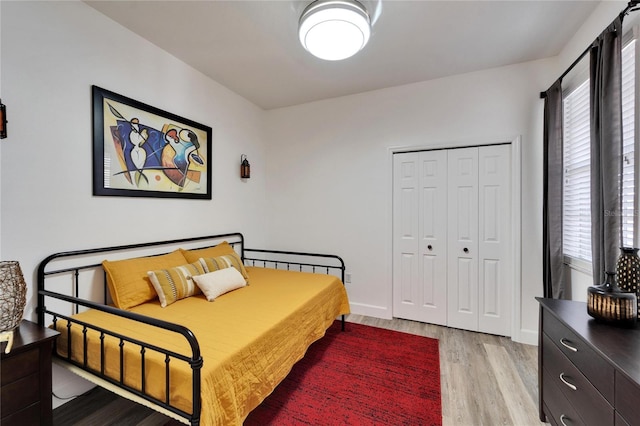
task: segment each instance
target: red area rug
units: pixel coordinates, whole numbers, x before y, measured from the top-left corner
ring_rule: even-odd
[[[438,340],[346,322],[346,331],[340,332],[340,323],[336,321],[324,337],[312,345],[303,359],[294,366],[291,372],[266,400],[249,415],[244,424],[248,426],[285,425],[419,425],[442,425],[439,356]]]

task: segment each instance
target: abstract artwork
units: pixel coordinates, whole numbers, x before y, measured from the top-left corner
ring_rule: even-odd
[[[211,148],[212,128],[92,85],[93,105],[93,191],[94,195],[110,195],[156,197],[211,199]]]

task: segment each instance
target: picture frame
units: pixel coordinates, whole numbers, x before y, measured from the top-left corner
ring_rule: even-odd
[[[100,196],[153,197],[168,198],[212,199],[212,128],[188,119],[93,85],[92,90],[93,118],[93,195]]]

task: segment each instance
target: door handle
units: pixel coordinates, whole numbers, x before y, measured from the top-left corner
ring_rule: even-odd
[[[430,252],[433,248],[432,245],[428,245],[427,247],[429,251],[430,249]]]
[[[463,247],[463,252],[466,253],[470,252],[469,251],[469,250],[466,246],[464,249]]]

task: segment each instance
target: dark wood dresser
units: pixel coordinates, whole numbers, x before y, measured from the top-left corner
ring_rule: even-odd
[[[23,320],[18,329],[15,330],[13,346],[9,354],[5,354],[6,343],[1,344],[0,375],[1,388],[0,405],[0,422],[2,426],[18,425],[22,426],[31,425],[52,425],[52,348],[53,342],[59,333],[53,330],[41,327],[29,321]]]
[[[539,399],[540,419],[555,425],[583,425],[606,426],[640,425],[640,328],[632,329],[621,328],[597,322],[587,314],[586,303],[573,301],[537,298],[540,304],[539,360]]]

